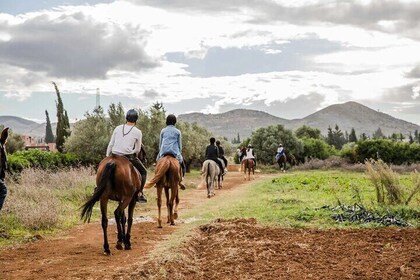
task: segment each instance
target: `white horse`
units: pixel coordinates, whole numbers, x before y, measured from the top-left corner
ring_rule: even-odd
[[[216,186],[219,190],[222,186],[223,175],[222,177],[220,174],[220,169],[218,165],[215,161],[209,159],[205,161],[204,162],[202,166],[202,172],[201,172],[203,177],[206,181],[207,193],[207,197],[210,198],[210,197],[215,195],[214,191],[215,187]]]

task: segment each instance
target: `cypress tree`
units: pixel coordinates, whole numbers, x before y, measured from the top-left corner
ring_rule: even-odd
[[[51,82],[54,86],[57,96],[56,106],[57,108],[57,118],[56,139],[56,147],[59,152],[63,152],[64,142],[66,137],[69,136],[69,123],[68,119],[67,114],[64,109],[63,103],[60,94],[59,90],[55,82]]]
[[[49,111],[45,110],[46,118],[46,130],[45,139],[45,143],[53,143],[54,141],[54,136],[52,130],[51,124],[48,112]]]

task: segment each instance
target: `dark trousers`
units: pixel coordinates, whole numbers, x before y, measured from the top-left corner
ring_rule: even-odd
[[[224,156],[221,156],[220,159],[222,159],[225,165],[226,168],[228,163],[227,160]]]
[[[140,192],[143,192],[143,190],[146,180],[147,175],[147,171],[143,164],[141,162],[137,157],[129,157],[130,162],[132,163],[139,172],[141,176],[141,181]]]
[[[6,185],[4,181],[4,179],[0,179],[0,211],[2,208],[7,194],[7,190]]]

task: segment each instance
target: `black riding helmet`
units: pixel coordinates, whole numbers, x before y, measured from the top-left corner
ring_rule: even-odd
[[[136,110],[132,109],[131,109],[127,111],[126,116],[126,121],[128,122],[135,123],[138,119],[138,114]]]
[[[177,121],[176,116],[172,114],[171,114],[167,116],[166,121],[166,125],[175,125]]]

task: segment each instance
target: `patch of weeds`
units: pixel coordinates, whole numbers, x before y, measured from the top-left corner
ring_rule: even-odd
[[[271,199],[270,202],[277,204],[277,203],[282,204],[299,204],[303,202],[301,200],[290,198],[292,199],[277,198],[273,198],[275,199]]]
[[[293,218],[298,221],[308,222],[312,221],[315,216],[315,213],[307,211],[299,211],[297,214],[293,215]]]

